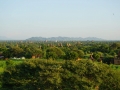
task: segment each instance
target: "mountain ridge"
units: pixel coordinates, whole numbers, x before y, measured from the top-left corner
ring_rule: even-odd
[[[36,41],[47,41],[45,40],[50,41],[83,41],[92,40],[97,41],[101,41],[105,40],[100,38],[94,37],[88,37],[84,38],[80,37],[64,37],[58,36],[60,37],[51,37],[47,38],[43,37],[32,37],[25,40]]]

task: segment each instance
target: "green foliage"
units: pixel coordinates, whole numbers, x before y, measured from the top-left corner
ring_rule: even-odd
[[[103,76],[103,80],[101,84],[100,83],[100,88],[98,89],[103,90],[120,90],[120,79],[119,74],[120,76],[120,71],[115,71],[111,70],[113,71],[110,70],[109,71],[108,70],[106,74],[104,78]],[[111,74],[111,72],[112,72],[112,73]]]
[[[98,53],[94,53],[93,56],[94,59],[96,60],[100,59],[100,55]]]
[[[15,63],[11,60],[7,60],[6,62],[6,66],[13,66],[13,63]]]
[[[28,60],[30,61],[26,61],[20,64],[15,66],[11,66],[11,67],[6,69],[2,75],[1,80],[2,78],[2,88],[4,88],[4,90],[45,90],[95,90],[96,87],[99,87],[99,90],[119,90],[120,88],[120,80],[119,76],[120,72],[112,70],[108,65],[91,61],[91,60],[72,61],[58,62],[59,61],[46,60]]]
[[[67,54],[63,57],[67,60],[76,60],[78,57],[78,53],[74,51],[69,51],[65,53]]]
[[[82,42],[76,41],[68,41],[62,42],[64,41],[54,42],[50,41],[46,42],[40,41],[10,41],[4,42],[6,41],[1,41],[0,44],[0,56],[4,56],[4,58],[9,59],[9,58],[18,57],[16,58],[22,57],[29,58],[29,59],[33,56],[35,56],[35,58],[54,59],[62,59],[68,57],[65,55],[69,55],[70,59],[72,59],[73,57],[71,58],[69,53],[73,51],[77,53],[78,54],[72,56],[78,56],[80,58],[87,58],[85,57],[83,56],[87,55],[86,56],[91,53],[96,53],[95,58],[96,59],[98,59],[100,54],[98,52],[102,53],[103,54],[103,58],[107,56],[115,56],[117,57],[120,50],[120,42],[118,41],[93,41],[80,41]],[[85,51],[85,55],[84,53]],[[72,52],[71,54],[73,54]],[[74,58],[75,59],[76,57]]]
[[[102,56],[103,58],[103,53],[101,52],[94,52],[93,54],[93,58],[98,61],[102,60],[101,59]]]
[[[16,46],[11,48],[11,52],[13,56],[14,58],[14,56],[17,57],[21,57],[23,52],[23,49],[19,47]]]
[[[112,41],[108,42],[104,41],[95,42],[91,41],[84,41],[80,42],[76,41],[55,42],[47,41],[49,42],[33,41],[2,41],[0,43],[0,56],[4,56],[4,58],[0,58],[1,59],[8,58],[8,60],[9,61],[4,61],[4,63],[0,64],[0,74],[2,74],[0,77],[0,85],[6,90],[40,90],[38,89],[45,90],[97,90],[94,88],[99,88],[99,90],[119,90],[120,88],[120,81],[119,74],[120,76],[119,66],[111,66],[113,62],[114,57],[120,56],[119,54],[120,50],[120,42],[118,41]],[[20,57],[24,56],[26,58],[30,58],[34,55],[37,58],[48,59],[46,60],[37,60],[39,59],[34,60],[26,61],[23,63],[19,63],[24,61],[14,61],[9,59],[15,57]],[[88,60],[90,56],[91,53],[93,53],[93,58],[97,61],[101,60],[102,58],[103,63],[111,64],[110,65],[110,68],[108,65],[100,63],[94,62]],[[86,60],[74,61],[79,58],[87,59]]]
[[[120,43],[113,43],[111,46],[112,49],[116,49],[120,47]]]
[[[79,50],[77,51],[78,55],[79,58],[83,58],[84,56],[84,52],[81,50]]]
[[[2,53],[5,58],[9,58],[12,57],[12,53],[11,53],[10,49],[7,49],[2,52],[4,53]]]
[[[21,64],[14,67],[8,68],[3,74],[3,88],[7,87],[8,88],[17,90],[18,89],[24,89],[24,88],[28,90],[36,90],[40,88],[40,89],[44,90],[46,87],[46,89],[50,89],[52,90],[52,89],[57,87],[58,84],[59,86],[60,80],[61,82],[59,71],[60,71],[59,67],[61,67],[55,62],[50,62],[52,61],[47,62],[39,61],[35,60],[33,61],[25,62]]]
[[[64,54],[64,53],[60,48],[56,47],[51,47],[47,49],[46,52],[46,58],[49,59],[57,59],[60,58],[58,59],[63,58]]]
[[[54,52],[47,52],[46,57],[48,59],[53,59],[53,60],[57,59],[57,54]]]
[[[103,62],[104,63],[110,64],[113,63],[114,57],[108,56],[106,57],[104,57]]]

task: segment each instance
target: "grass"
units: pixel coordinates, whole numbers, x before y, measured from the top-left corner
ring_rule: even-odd
[[[2,74],[3,73],[5,68],[6,68],[6,61],[8,60],[0,60],[0,74]],[[15,65],[19,64],[23,62],[23,60],[10,60],[13,61],[13,65]]]
[[[6,66],[5,61],[0,61],[0,74],[3,73],[4,70]]]
[[[4,68],[0,67],[0,74],[2,74],[4,72]]]
[[[115,70],[120,70],[120,65],[109,64],[111,65],[109,66]]]

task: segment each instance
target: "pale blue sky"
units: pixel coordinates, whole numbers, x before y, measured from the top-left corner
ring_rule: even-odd
[[[120,40],[120,0],[0,0],[0,36],[5,36],[9,38],[16,39],[25,39],[27,38],[36,36],[49,37],[63,36],[70,37],[95,37],[112,40]]]

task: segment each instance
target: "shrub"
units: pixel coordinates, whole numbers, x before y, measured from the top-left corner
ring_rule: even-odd
[[[90,60],[72,61],[59,62],[50,60],[29,60],[31,61],[26,61],[20,64],[6,69],[2,75],[1,80],[2,78],[2,88],[4,88],[6,90],[29,90],[66,90],[94,90],[96,87],[100,89],[98,90],[119,90],[120,88],[120,83],[119,72],[117,72],[111,69],[108,65],[100,63],[93,62]]]

